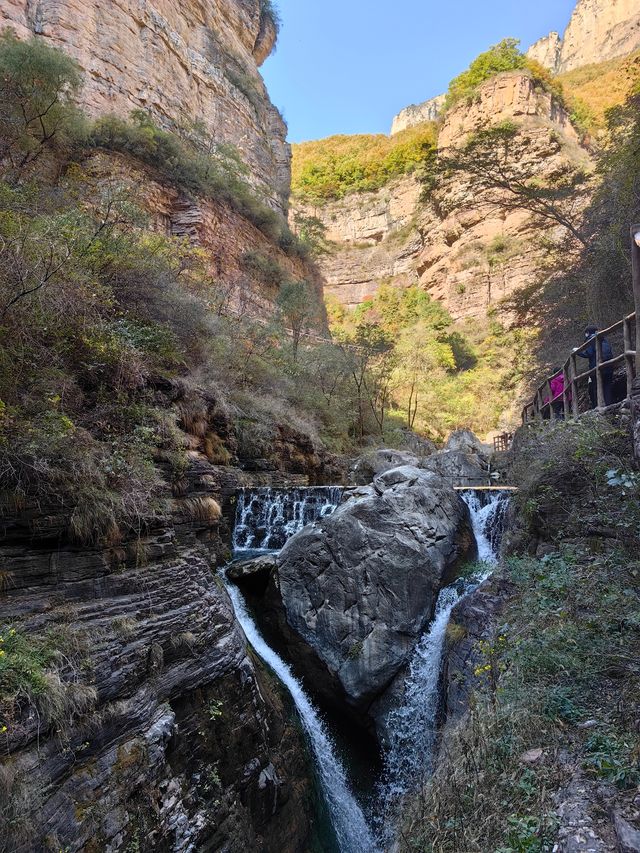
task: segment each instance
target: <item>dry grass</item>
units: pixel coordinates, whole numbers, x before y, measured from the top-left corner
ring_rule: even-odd
[[[603,63],[590,65],[559,75],[556,80],[561,83],[568,102],[576,107],[579,116],[586,106],[590,119],[591,129],[599,130],[605,127],[605,114],[608,109],[623,103],[640,76],[640,50],[628,56],[614,59]]]
[[[181,507],[186,516],[193,521],[208,524],[213,524],[219,521],[222,516],[222,510],[220,505],[213,497],[195,497],[181,501]]]

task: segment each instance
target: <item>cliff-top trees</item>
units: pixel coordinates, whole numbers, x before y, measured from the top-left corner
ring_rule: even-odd
[[[554,84],[552,74],[536,61],[529,58],[519,48],[520,40],[508,38],[503,40],[478,56],[467,69],[451,81],[447,92],[443,111],[446,111],[463,99],[473,97],[478,89],[484,82],[501,73],[510,71],[527,70],[541,84],[546,88],[555,90],[557,95],[561,95],[561,89]]]
[[[582,227],[583,196],[590,176],[580,163],[558,158],[546,172],[541,171],[540,157],[532,156],[530,133],[510,121],[472,133],[460,148],[452,147],[440,152],[430,160],[423,179],[425,200],[438,201],[438,191],[453,179],[461,181],[473,196],[476,204],[496,208],[506,212],[524,209],[540,220],[561,226],[584,247],[588,243]],[[551,134],[546,153],[557,155],[562,152],[562,143]]]

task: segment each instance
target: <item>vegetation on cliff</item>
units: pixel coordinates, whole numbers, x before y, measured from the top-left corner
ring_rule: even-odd
[[[469,68],[452,80],[447,91],[443,109],[444,113],[462,100],[473,98],[480,86],[485,82],[501,73],[521,70],[531,74],[535,81],[544,88],[553,91],[557,97],[562,98],[562,90],[555,82],[550,72],[534,60],[527,57],[519,48],[519,40],[508,38],[493,46],[487,51],[482,53],[470,64]]]
[[[637,716],[640,580],[636,535],[640,518],[640,479],[631,466],[632,453],[628,425],[593,417],[518,436],[515,477],[521,488],[515,504],[522,526],[512,547],[515,551],[487,590],[508,589],[508,601],[474,645],[467,669],[456,676],[472,687],[467,715],[445,733],[438,770],[406,815],[401,850],[457,851],[462,850],[544,853],[568,835],[595,832],[608,850],[616,847],[607,813],[633,814],[640,779]],[[467,625],[454,621],[449,630],[451,645],[465,639]]]
[[[611,108],[621,105],[631,93],[640,73],[640,52],[636,52],[629,56],[625,56],[601,63],[585,66],[559,75],[554,79],[561,86],[572,115],[572,120],[578,125],[591,132],[597,132],[606,129],[607,113]]]
[[[437,135],[435,124],[425,123],[390,137],[382,135],[337,136],[322,140],[293,145],[292,188],[295,195],[306,201],[320,203],[342,198],[349,193],[373,191],[385,185],[395,178],[413,171],[418,168],[435,146]]]

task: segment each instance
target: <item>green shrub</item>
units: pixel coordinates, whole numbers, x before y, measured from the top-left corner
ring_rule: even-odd
[[[501,73],[511,71],[521,70],[529,72],[536,82],[559,98],[563,97],[561,86],[555,82],[550,72],[534,60],[529,59],[519,48],[519,41],[508,37],[480,55],[470,64],[469,68],[452,80],[449,86],[443,108],[443,113],[462,100],[472,98],[483,83]]]
[[[334,136],[323,140],[293,145],[292,150],[292,192],[301,198],[320,203],[344,197],[347,193],[372,191],[382,187],[395,178],[418,169],[435,147],[436,139],[435,125],[427,123],[402,132],[392,137],[381,135]]]
[[[279,287],[287,276],[278,262],[268,256],[256,251],[245,252],[241,260],[244,269],[266,284],[275,287]]]
[[[269,21],[278,34],[281,26],[281,20],[279,12],[275,3],[271,0],[260,0],[260,6],[261,16]]]
[[[197,134],[189,133],[183,138],[174,133],[157,127],[145,112],[133,111],[130,122],[114,116],[105,116],[96,121],[89,135],[89,145],[129,154],[163,174],[175,185],[188,193],[205,196],[226,203],[251,222],[271,240],[276,241],[289,255],[305,254],[306,248],[298,246],[284,218],[259,198],[244,178],[245,169],[237,153],[228,146],[215,145]]]
[[[18,40],[12,30],[6,28],[0,36],[0,157],[5,167],[5,176],[14,176],[35,163],[47,152],[62,153],[84,135],[84,119],[76,105],[76,98],[82,84],[80,69],[72,58],[37,38],[27,42]]]

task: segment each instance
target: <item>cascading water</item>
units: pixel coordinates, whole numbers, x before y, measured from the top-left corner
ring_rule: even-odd
[[[496,491],[478,492],[470,490],[461,495],[468,506],[480,562],[487,566],[474,577],[458,581],[439,592],[434,619],[411,657],[402,703],[389,714],[387,726],[390,738],[385,751],[383,777],[378,787],[377,828],[382,845],[392,840],[402,798],[412,792],[418,790],[431,773],[437,733],[437,717],[440,693],[440,678],[443,660],[444,641],[452,610],[463,597],[476,588],[490,574],[491,568],[497,561],[509,500],[508,492]]]
[[[285,490],[267,488],[243,490],[238,497],[233,542],[234,553],[238,555],[247,552],[280,550],[291,536],[313,521],[330,514],[335,510],[342,500],[343,487],[316,487]]]
[[[228,589],[239,621],[251,646],[262,659],[276,674],[289,691],[293,700],[309,740],[314,755],[318,777],[330,812],[333,828],[341,853],[376,853],[378,848],[363,814],[348,784],[345,769],[336,754],[335,747],[321,718],[288,665],[265,642],[248,612],[239,590],[229,584]]]
[[[336,753],[336,749],[322,719],[287,663],[265,642],[247,608],[240,591],[232,585],[226,584],[236,615],[248,641],[261,659],[273,670],[290,693],[309,741],[315,760],[316,769],[322,792],[330,814],[333,830],[340,853],[377,853],[378,847],[361,809],[348,784],[346,771]],[[342,500],[342,487],[319,487],[286,491],[271,489],[243,490],[238,499],[233,544],[236,557],[260,551],[279,551],[288,539],[306,525],[333,512]]]

